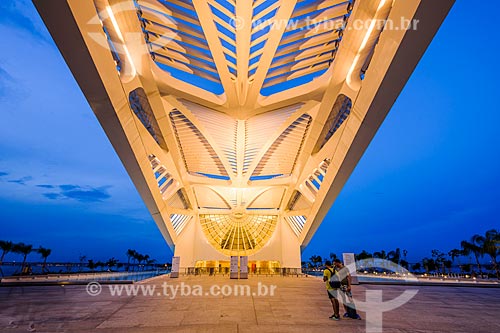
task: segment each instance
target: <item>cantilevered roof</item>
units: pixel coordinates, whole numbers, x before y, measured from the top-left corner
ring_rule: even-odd
[[[251,89],[265,96],[309,83],[324,74],[328,76],[327,70],[331,66],[342,40],[342,36],[353,8],[353,1],[312,1],[308,0],[296,1],[239,1],[217,0],[205,1],[153,0],[149,1],[135,0],[138,15],[149,51],[156,65],[174,77],[197,87],[218,95],[232,94],[236,89],[239,105],[253,102],[245,99]],[[269,66],[261,66],[261,62],[270,60]],[[275,36],[274,31],[280,29],[280,39]],[[230,79],[222,81],[221,76]],[[214,60],[223,58],[222,62]]]
[[[36,0],[37,6],[66,60],[168,243],[173,246],[179,242],[187,231],[199,230],[208,243],[222,254],[253,254],[264,248],[278,228],[287,228],[298,245],[307,245],[378,128],[452,5],[453,0],[178,0],[70,0],[48,1]]]

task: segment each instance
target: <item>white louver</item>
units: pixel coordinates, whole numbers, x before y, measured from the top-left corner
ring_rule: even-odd
[[[302,231],[306,221],[306,217],[301,215],[299,216],[291,216],[285,217],[285,219],[288,223],[292,229],[295,234],[299,237]]]
[[[316,195],[320,188],[330,164],[330,159],[326,159],[320,163],[318,167],[319,168],[314,169],[312,173],[308,176],[304,182],[305,187],[314,195]]]
[[[264,155],[255,169],[250,180],[268,179],[284,175],[291,175],[300,152],[312,118],[308,114],[304,114],[295,121],[277,138]]]
[[[301,108],[303,104],[296,104],[291,106],[281,109],[265,113],[252,117],[245,122],[245,129],[246,133],[245,140],[245,152],[243,168],[243,173],[245,174],[252,163],[268,140],[291,115]]]
[[[188,118],[179,111],[174,109],[170,114],[170,118],[184,163],[189,174],[205,176],[212,178],[229,179],[228,174],[219,157],[216,153],[213,148],[205,137]]]
[[[148,157],[160,191],[162,195],[163,199],[168,199],[174,192],[179,186],[179,184],[167,170],[167,169],[160,161],[155,155],[149,155]]]
[[[237,174],[237,135],[238,121],[235,119],[225,114],[186,100],[180,100],[200,122],[208,134],[222,151],[230,166],[234,174]]]
[[[178,214],[172,214],[171,213],[170,218],[173,228],[177,235],[181,234],[180,233],[187,224],[192,217],[193,216],[188,215]]]

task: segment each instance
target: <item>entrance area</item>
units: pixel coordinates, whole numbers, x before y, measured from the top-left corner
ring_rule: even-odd
[[[230,270],[230,261],[219,261],[215,260],[213,261],[197,261],[194,268],[190,268],[188,268],[188,274],[203,275],[201,274],[213,275],[220,274],[224,275],[229,274]],[[279,261],[248,261],[248,271],[250,275],[278,275],[282,274],[281,266]]]

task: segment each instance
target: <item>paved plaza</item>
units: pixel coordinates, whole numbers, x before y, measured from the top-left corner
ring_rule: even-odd
[[[133,286],[155,286],[154,296],[111,296],[108,284],[103,286],[99,296],[89,296],[85,286],[6,287],[0,288],[0,332],[30,331],[47,332],[199,332],[366,332],[366,320],[355,320],[346,319],[336,322],[327,319],[333,313],[322,280],[312,277],[252,277],[247,280],[234,280],[221,276],[190,276],[173,279],[163,276]],[[354,296],[362,301],[367,290],[382,290],[384,302],[396,298],[408,289],[418,290],[417,295],[401,307],[383,314],[383,332],[500,332],[500,288],[483,288],[428,286],[418,287],[360,285],[353,288]],[[216,295],[217,292],[233,292],[235,285],[248,285],[252,293],[258,293],[260,284],[262,294],[267,286],[268,296],[228,296]],[[184,289],[196,293],[202,290],[203,295],[180,295],[182,285]],[[173,287],[179,287],[177,296],[173,298],[172,289],[163,287],[165,282]],[[275,286],[274,295],[270,295],[271,286]],[[215,294],[207,296],[211,289]],[[365,318],[367,313],[359,312]]]

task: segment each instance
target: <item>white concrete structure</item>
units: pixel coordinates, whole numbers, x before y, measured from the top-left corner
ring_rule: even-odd
[[[72,72],[170,247],[181,257],[181,267],[190,267],[203,260],[228,260],[231,255],[248,255],[250,261],[276,261],[281,267],[300,268],[300,252],[309,242],[399,94],[455,0],[321,0],[33,0]]]

